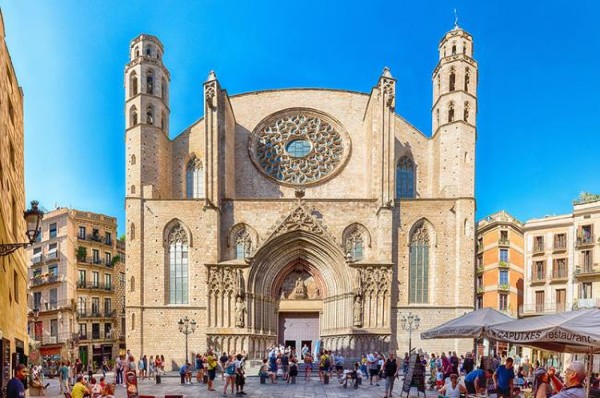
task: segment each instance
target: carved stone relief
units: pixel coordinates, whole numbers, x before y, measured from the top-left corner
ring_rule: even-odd
[[[302,270],[296,270],[287,275],[281,287],[280,298],[293,300],[304,299],[321,299],[321,293],[317,284],[313,277],[306,271]]]

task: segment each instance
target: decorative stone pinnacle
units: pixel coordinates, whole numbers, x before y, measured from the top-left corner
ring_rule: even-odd
[[[389,67],[385,66],[387,67],[384,67],[382,74],[382,76],[386,77],[390,77],[390,78],[392,77]]]
[[[216,80],[216,75],[214,71],[215,70],[211,70],[209,73],[209,74],[206,81],[207,82]]]

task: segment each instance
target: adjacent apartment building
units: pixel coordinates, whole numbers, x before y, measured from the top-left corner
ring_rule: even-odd
[[[533,316],[573,310],[580,308],[600,306],[600,250],[598,237],[596,232],[600,230],[600,195],[582,193],[578,200],[573,201],[573,213],[530,220],[524,224],[524,232],[526,247],[525,253],[524,302],[519,312],[520,317]],[[534,350],[531,356],[544,360],[545,354]]]
[[[490,307],[516,317],[518,309],[522,304],[524,251],[523,246],[523,224],[505,211],[499,211],[480,220],[476,225],[477,242],[476,247],[476,309]]]
[[[19,85],[6,43],[3,19],[0,10],[0,244],[7,244],[27,242],[25,221],[23,215],[25,208],[24,175],[23,93]],[[0,396],[4,390],[11,376],[11,368],[15,366],[17,361],[24,361],[28,350],[26,296],[27,267],[25,251],[20,248],[10,254],[4,253],[0,258],[0,321],[0,358],[2,365],[2,371],[0,377]]]
[[[42,223],[40,238],[28,251],[30,260],[29,279],[30,334],[35,337],[35,348],[42,359],[55,360],[59,358],[71,359],[80,358],[86,365],[91,359],[97,367],[104,359],[114,359],[124,347],[124,332],[125,256],[124,242],[117,240],[117,219],[110,216],[65,208],[58,208],[46,214]]]

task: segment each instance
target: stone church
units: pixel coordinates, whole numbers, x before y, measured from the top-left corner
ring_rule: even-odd
[[[396,81],[386,67],[369,93],[317,88],[269,90],[230,95],[212,71],[204,84],[204,116],[173,138],[169,139],[169,72],[162,60],[164,47],[156,37],[143,34],[131,41],[129,62],[125,69],[126,124],[127,316],[126,341],[134,356],[162,354],[176,366],[185,359],[185,337],[178,329],[178,321],[187,316],[197,327],[189,337],[189,352],[203,352],[209,348],[230,353],[246,351],[252,359],[264,356],[266,348],[273,344],[330,348],[351,358],[369,350],[408,352],[409,332],[403,328],[402,318],[410,313],[420,316],[420,328],[412,333],[412,346],[428,351],[472,349],[472,340],[420,340],[419,333],[473,309],[474,259],[474,174],[478,78],[472,36],[457,26],[439,42],[439,60],[433,72],[432,133],[424,134],[395,112]]]

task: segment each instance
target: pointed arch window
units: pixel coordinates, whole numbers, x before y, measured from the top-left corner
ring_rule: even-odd
[[[464,111],[463,120],[466,122],[468,122],[470,110],[470,107],[469,102],[465,101],[464,106]]]
[[[235,239],[236,249],[236,259],[243,259],[249,256],[251,252],[252,248],[252,242],[249,234],[246,229],[241,229],[236,235],[236,241]]]
[[[454,43],[452,46],[452,55],[456,55],[457,49],[456,45]]]
[[[454,103],[452,102],[450,102],[448,106],[448,121],[449,123],[454,121]]]
[[[140,52],[139,47],[136,47],[135,50],[135,56],[136,58],[140,56]]]
[[[138,122],[137,117],[137,109],[135,105],[133,105],[130,109],[130,127],[136,126]]]
[[[133,71],[130,75],[130,97],[132,97],[138,94],[138,80],[137,75],[135,71]]]
[[[413,231],[410,238],[409,259],[409,303],[428,303],[429,271],[429,255],[430,241],[428,232],[425,223],[421,222]]]
[[[132,154],[130,157],[130,163],[131,165],[135,165],[136,163],[136,158],[135,154]]]
[[[396,198],[415,198],[415,166],[412,158],[408,156],[403,156],[399,161],[396,167]]]
[[[469,92],[470,76],[470,72],[469,68],[466,68],[465,73],[464,86],[464,90],[465,92]]]
[[[168,290],[169,294],[168,301],[169,304],[188,304],[189,300],[188,285],[189,285],[188,262],[188,239],[187,234],[181,224],[177,223],[170,229],[168,237],[168,253],[169,269]]]
[[[146,81],[146,93],[149,94],[153,94],[154,84],[154,77],[153,70],[152,72],[151,70],[147,72]]]
[[[449,78],[449,91],[455,91],[455,88],[456,76],[454,68],[451,68]]]
[[[364,240],[362,235],[359,230],[355,230],[348,235],[346,242],[346,253],[349,254],[349,258],[353,261],[361,261],[364,257]]]
[[[154,110],[152,106],[153,105],[151,105],[147,107],[146,114],[146,123],[150,125],[153,125],[154,123]]]
[[[195,156],[193,156],[190,160],[187,165],[186,172],[186,195],[187,199],[200,198],[204,197],[204,173],[202,161]]]

